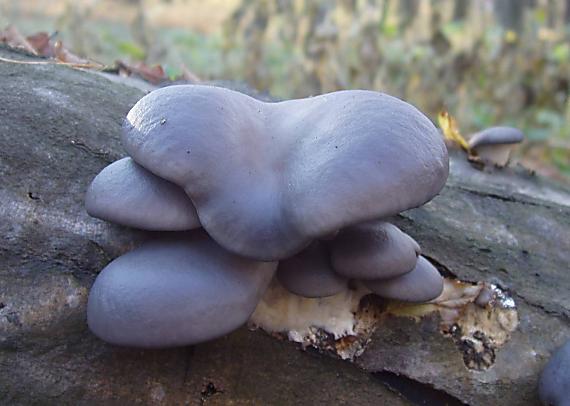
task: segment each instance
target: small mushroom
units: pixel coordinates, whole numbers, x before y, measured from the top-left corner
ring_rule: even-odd
[[[363,281],[366,287],[379,296],[390,299],[412,302],[424,302],[432,300],[439,296],[443,290],[443,279],[435,267],[423,257],[419,255],[415,268],[410,272],[394,278],[371,281]]]
[[[361,90],[341,91],[305,99],[265,103],[231,90],[208,86],[186,85],[161,88],[143,97],[129,112],[124,128],[122,140],[126,150],[135,161],[155,174],[184,188],[197,209],[201,224],[213,239],[232,253],[259,260],[277,260],[293,256],[314,240],[348,226],[371,219],[382,218],[422,205],[438,194],[448,177],[448,155],[443,140],[429,119],[414,107],[398,99],[378,92]]]
[[[348,278],[370,280],[391,278],[405,274],[412,271],[416,265],[420,252],[420,248],[416,241],[393,225],[383,221],[375,221],[363,223],[343,229],[329,244],[331,255],[331,263],[335,272]]]
[[[508,163],[512,149],[517,144],[523,141],[524,135],[520,130],[512,127],[491,127],[475,134],[469,139],[469,145],[470,151],[479,157],[481,161],[487,164],[493,164],[502,167]]]
[[[539,395],[540,399],[545,406],[570,406],[570,339],[552,355],[542,372],[539,381]]]
[[[158,177],[134,162],[131,158],[124,158],[107,166],[95,177],[87,191],[85,199],[85,206],[89,215],[115,223],[141,229],[159,231],[179,231],[192,229],[200,227],[196,211],[190,199],[179,186]]]
[[[87,321],[92,332],[106,342],[117,345],[148,348],[157,348],[190,345],[219,337],[236,329],[245,323],[252,313],[274,274],[276,263],[254,261],[238,257],[223,250],[201,230],[190,233],[186,238],[160,240],[147,243],[113,261],[98,275],[89,295],[87,310]]]
[[[325,297],[334,295],[347,289],[347,285],[348,279],[336,274],[331,267],[328,252],[325,245],[321,242],[315,241],[308,247],[296,255],[288,259],[280,261],[278,267],[276,276],[280,283],[289,291],[297,295],[310,298]]]

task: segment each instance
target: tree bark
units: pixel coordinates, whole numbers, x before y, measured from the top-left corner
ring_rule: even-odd
[[[441,333],[439,313],[430,313],[417,320],[384,314],[363,353],[350,362],[310,351],[300,352],[295,344],[276,339],[260,331],[241,330],[213,342],[191,347],[158,351],[144,351],[111,347],[91,335],[85,325],[85,308],[88,290],[98,272],[111,260],[154,234],[112,225],[89,217],[83,207],[84,192],[90,181],[103,167],[124,155],[118,137],[123,117],[144,92],[93,73],[57,65],[0,48],[0,57],[37,62],[41,64],[0,63],[0,274],[0,404],[204,404],[396,404],[413,404],[428,399],[454,404],[535,405],[537,375],[551,352],[570,335],[570,305],[567,294],[570,287],[570,193],[520,168],[482,171],[473,168],[460,153],[452,156],[450,180],[440,195],[424,207],[404,212],[395,221],[421,244],[423,251],[449,278],[472,282],[493,282],[514,298],[520,324],[503,345],[494,347],[490,367],[479,371],[467,366],[465,342]]]

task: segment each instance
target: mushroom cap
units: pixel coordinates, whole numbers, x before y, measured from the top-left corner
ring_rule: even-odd
[[[419,255],[415,268],[410,272],[394,278],[371,281],[364,281],[365,286],[369,288],[375,294],[384,298],[412,302],[424,302],[432,300],[439,296],[443,290],[443,279],[435,267],[427,260],[423,257]]]
[[[476,150],[479,146],[505,144],[513,144],[522,142],[524,138],[524,134],[519,129],[511,127],[500,126],[496,127],[491,127],[475,134],[469,139],[469,148]]]
[[[117,345],[148,348],[157,348],[190,345],[216,338],[230,332],[244,324],[252,313],[274,274],[276,263],[258,262],[238,257],[224,250],[200,230],[192,233],[186,238],[177,240],[167,239],[150,242],[114,260],[98,275],[89,295],[87,310],[87,321],[92,332],[104,341]]]
[[[277,270],[276,276],[280,283],[289,291],[300,296],[312,298],[332,296],[347,289],[347,285],[348,279],[336,274],[331,267],[328,251],[322,242],[316,241],[298,254],[288,259],[280,261]]]
[[[216,87],[190,85],[165,87],[152,92],[140,100],[128,114],[122,139],[127,152],[140,164],[154,173],[183,187],[196,207],[202,226],[223,247],[236,254],[261,260],[275,260],[290,257],[318,238],[355,223],[388,216],[424,204],[441,190],[448,176],[448,154],[442,138],[431,122],[413,106],[393,97],[376,92],[359,90],[335,92],[311,98],[267,104],[240,93]]]
[[[200,225],[196,211],[190,199],[179,186],[158,177],[134,162],[131,158],[123,158],[104,168],[94,179],[87,190],[85,200],[85,206],[89,215],[108,221],[140,229],[159,231],[178,231],[198,228]]]
[[[539,384],[539,396],[544,405],[561,406],[566,406],[570,405],[570,339],[553,354],[540,375]]]
[[[381,221],[363,223],[343,229],[329,244],[332,266],[335,272],[346,277],[368,280],[392,278],[410,272],[415,268],[420,252],[420,248],[416,241],[392,224]]]

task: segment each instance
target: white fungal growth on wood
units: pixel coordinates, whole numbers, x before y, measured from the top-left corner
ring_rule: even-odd
[[[494,361],[494,351],[505,343],[518,325],[518,314],[512,298],[497,286],[483,282],[475,284],[445,278],[444,290],[440,296],[429,303],[417,304],[386,300],[366,300],[374,297],[368,289],[359,285],[333,296],[313,299],[301,297],[290,293],[274,280],[254,312],[249,322],[250,327],[262,329],[271,334],[282,334],[290,340],[308,346],[331,352],[344,359],[353,359],[362,353],[375,330],[382,325],[382,319],[390,315],[400,317],[411,317],[419,320],[427,314],[438,312],[441,319],[440,330],[444,336],[453,336],[460,349],[470,345],[471,354],[464,354],[466,365],[471,368],[480,369],[489,367]],[[473,356],[484,359],[477,366],[471,361]],[[490,357],[477,356],[484,351],[493,353]]]
[[[300,342],[311,333],[311,329],[319,328],[334,336],[335,340],[346,336],[355,334],[355,317],[361,298],[368,292],[363,288],[352,290],[348,289],[338,294],[322,298],[306,298],[290,293],[280,285],[278,281],[274,280],[258,305],[250,320],[252,324],[270,332],[287,332],[291,340]]]

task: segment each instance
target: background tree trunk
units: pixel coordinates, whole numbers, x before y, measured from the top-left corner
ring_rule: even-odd
[[[402,0],[398,2],[398,6],[399,22],[400,31],[404,31],[412,24],[416,17],[419,9],[419,0]]]
[[[462,1],[456,1],[454,5],[453,14],[453,21],[457,21],[457,22],[465,20],[468,14],[470,6],[471,6],[471,1],[469,0],[464,0]]]
[[[493,354],[489,369],[475,370],[466,366],[468,351],[464,342],[441,333],[438,313],[432,313],[415,321],[408,317],[383,316],[366,349],[351,363],[311,351],[301,352],[295,344],[276,339],[264,333],[243,329],[218,340],[198,346],[159,351],[130,350],[109,346],[92,336],[85,325],[85,307],[89,287],[97,273],[112,259],[153,235],[91,219],[83,209],[85,187],[104,166],[124,155],[118,137],[123,117],[144,92],[93,73],[52,64],[0,63],[0,255],[0,404],[204,404],[241,404],[410,404],[430,399],[432,403],[487,405],[536,405],[536,378],[551,352],[569,336],[570,195],[564,190],[519,168],[483,172],[473,168],[462,155],[452,156],[450,181],[439,196],[424,207],[400,214],[395,222],[419,242],[425,254],[451,279],[494,282],[514,298],[520,323],[503,346],[488,345]],[[0,47],[0,57],[25,60],[31,59]],[[402,397],[387,389],[386,384],[397,389]]]
[[[519,32],[523,29],[523,25],[525,2],[517,0],[494,0],[493,2],[495,15],[498,21],[505,29]]]

